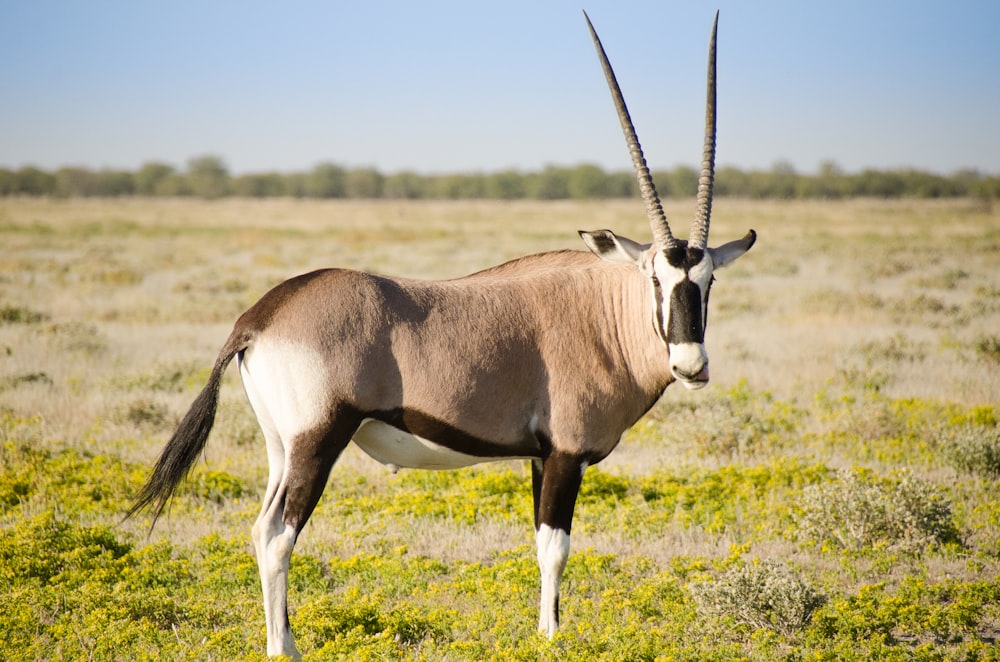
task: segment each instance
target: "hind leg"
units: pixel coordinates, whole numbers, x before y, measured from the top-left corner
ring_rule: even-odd
[[[268,655],[285,655],[298,660],[300,655],[294,643],[287,615],[287,582],[290,556],[295,540],[295,532],[286,530],[282,523],[284,496],[278,497],[279,490],[284,491],[279,481],[272,490],[270,483],[262,509],[252,529],[252,536],[260,576],[265,617]]]
[[[300,655],[294,644],[287,616],[287,583],[288,565],[294,540],[283,531],[284,489],[282,484],[286,466],[286,447],[264,400],[240,356],[240,368],[245,390],[265,439],[269,471],[267,486],[260,513],[252,528],[252,534],[261,582],[266,628],[268,655],[285,655],[298,660]]]
[[[301,656],[295,646],[287,615],[287,580],[290,557],[295,539],[294,532],[286,532],[282,521],[284,512],[285,488],[283,484],[286,462],[284,445],[276,431],[267,425],[267,419],[257,414],[265,437],[269,462],[269,476],[267,488],[261,510],[252,529],[252,536],[260,575],[267,636],[267,652],[269,656],[285,655],[297,660]]]
[[[289,562],[296,540],[320,498],[333,465],[349,441],[357,426],[357,422],[338,420],[331,425],[294,435],[289,442],[281,459],[281,472],[273,491],[269,483],[268,494],[252,532],[261,579],[267,630],[267,655],[286,655],[298,660],[300,655],[295,646],[289,623],[287,605]],[[272,467],[272,478],[276,474]]]
[[[336,412],[314,418],[318,422],[307,430],[295,430],[293,422],[311,418],[282,396],[280,375],[270,374],[268,362],[259,364],[256,379],[241,356],[241,374],[248,399],[253,408],[265,438],[269,465],[269,478],[260,513],[252,529],[252,535],[261,581],[266,624],[268,655],[285,655],[296,659],[300,657],[290,629],[287,608],[288,574],[291,554],[298,536],[320,498],[331,468],[361,422],[357,415],[349,412]]]

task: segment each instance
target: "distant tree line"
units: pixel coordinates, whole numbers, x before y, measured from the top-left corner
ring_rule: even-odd
[[[66,167],[50,172],[29,166],[14,170],[0,168],[0,196],[93,197],[137,196],[219,198],[231,196],[258,198],[270,197],[372,199],[535,199],[539,200],[625,198],[639,195],[634,176],[630,171],[608,172],[592,163],[569,167],[549,166],[534,172],[507,170],[488,173],[444,174],[420,174],[409,170],[386,175],[373,168],[348,168],[332,163],[320,163],[307,172],[231,175],[224,161],[216,156],[203,156],[191,159],[184,171],[164,163],[150,162],[133,171]],[[778,162],[770,170],[746,170],[724,166],[716,172],[715,191],[720,196],[781,199],[868,197],[892,198],[913,197],[919,198],[972,197],[991,199],[1000,197],[1000,176],[965,170],[944,176],[912,169],[876,170],[846,173],[833,162],[824,162],[815,174],[800,174],[787,162]],[[682,166],[652,173],[661,197],[690,197],[696,193],[698,173],[694,168]]]

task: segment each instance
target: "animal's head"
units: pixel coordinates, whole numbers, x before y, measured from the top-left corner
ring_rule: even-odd
[[[673,236],[658,197],[621,92],[602,45],[588,17],[587,23],[601,62],[626,138],[653,233],[652,244],[640,244],[606,230],[580,233],[587,246],[604,260],[633,263],[650,281],[654,313],[651,322],[669,351],[671,374],[690,389],[702,388],[709,381],[708,358],[704,343],[708,301],[714,271],[731,263],[750,249],[757,237],[753,229],[743,238],[712,249],[708,244],[714,175],[716,131],[716,40],[718,17],[717,13],[710,40],[705,141],[697,197],[696,211],[688,240],[677,239]]]

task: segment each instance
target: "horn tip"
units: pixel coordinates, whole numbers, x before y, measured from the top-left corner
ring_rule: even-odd
[[[583,15],[587,24],[589,30],[593,38],[597,39],[596,31],[590,18],[586,11],[587,10],[582,10]]]

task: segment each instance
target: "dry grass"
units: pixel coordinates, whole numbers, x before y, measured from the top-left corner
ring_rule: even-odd
[[[384,202],[133,200],[3,200],[0,212],[0,407],[20,415],[42,417],[47,443],[118,455],[128,461],[151,462],[203,379],[234,318],[276,282],[316,267],[337,265],[413,277],[452,278],[528,252],[582,247],[575,230],[607,227],[641,240],[649,231],[638,202]],[[1000,402],[1000,363],[989,351],[1000,332],[1000,273],[995,260],[1000,246],[1000,211],[983,212],[967,201],[762,202],[719,200],[711,230],[716,243],[739,237],[753,226],[761,236],[755,248],[729,271],[720,272],[713,293],[708,338],[715,392],[745,380],[751,388],[808,407],[816,393],[863,388],[899,397],[920,397],[972,405]],[[234,370],[224,386],[223,414],[206,456],[209,465],[258,486],[266,474],[266,463]],[[625,443],[607,465],[633,474],[672,461],[672,447]],[[359,452],[348,452],[336,471],[359,472],[378,485],[394,479]],[[447,555],[454,530],[407,535],[430,554]],[[670,200],[666,210],[679,234],[685,234],[693,203]],[[160,535],[195,537],[218,525],[210,517],[195,530],[168,521]],[[469,545],[485,549],[509,540],[513,528],[489,532]],[[612,552],[630,544],[610,533],[581,541]],[[685,403],[707,396],[670,390],[664,400]],[[345,523],[315,523],[323,536],[335,537]],[[719,547],[720,538],[686,541],[694,550]],[[223,507],[217,517],[233,526],[248,523]],[[365,539],[339,538],[343,551],[364,546]]]
[[[719,660],[734,636],[745,644],[739,657],[776,657],[812,648],[831,658],[866,659],[875,651],[969,660],[997,640],[1000,555],[995,479],[1000,389],[1000,213],[966,201],[757,202],[718,200],[711,235],[718,244],[757,229],[759,243],[713,287],[708,340],[714,382],[699,393],[673,387],[605,462],[587,472],[576,518],[566,588],[567,656],[592,659],[592,642],[615,647],[607,659],[634,659],[637,641],[702,643]],[[8,558],[16,558],[48,518],[64,522],[70,546],[90,524],[108,525],[142,557],[205,565],[205,550],[226,539],[226,561],[252,576],[249,535],[267,473],[265,452],[235,370],[226,375],[217,423],[204,458],[148,541],[142,518],[117,525],[132,493],[194,397],[238,314],[280,280],[321,266],[345,266],[411,277],[453,278],[528,252],[582,247],[575,230],[606,228],[641,240],[649,233],[639,202],[384,202],[0,199],[0,508]],[[293,623],[318,659],[340,608],[374,609],[376,599],[344,599],[323,575],[362,559],[383,570],[364,585],[377,596],[401,581],[415,582],[409,605],[438,600],[418,572],[428,558],[451,564],[454,586],[486,582],[458,593],[463,622],[496,622],[498,610],[517,614],[498,629],[505,638],[535,627],[529,476],[524,462],[456,472],[390,472],[351,446],[340,460],[293,558]],[[122,642],[81,590],[46,587],[13,597],[7,607],[19,633],[33,642],[58,611],[71,630],[48,629],[36,659],[49,659],[64,643],[56,633],[73,630],[135,655],[155,649]],[[238,658],[263,647],[263,621],[255,585],[230,596],[241,571],[227,572],[227,588],[204,591],[196,599],[242,620],[230,649],[214,641],[226,633],[217,623],[171,625],[164,635],[198,657]],[[685,234],[693,202],[670,200],[667,209],[677,234]],[[512,552],[526,573],[517,581],[487,577]],[[879,533],[840,548],[837,534],[860,523]],[[459,633],[454,644],[466,654],[420,652],[421,659],[477,659]],[[628,593],[655,610],[624,613],[617,602]],[[511,647],[531,658],[534,640],[520,636]],[[152,596],[145,587],[126,602],[145,606]],[[586,615],[599,595],[610,609]],[[376,644],[392,632],[369,632]],[[807,623],[822,595],[829,599]]]

